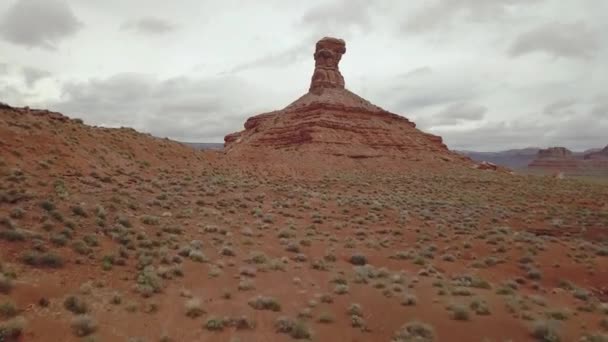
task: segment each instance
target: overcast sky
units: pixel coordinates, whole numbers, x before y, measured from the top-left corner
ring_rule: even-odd
[[[375,104],[415,121],[421,129],[442,136],[451,149],[497,150],[531,146],[564,146],[577,150],[608,145],[608,0],[502,0],[380,1],[366,0],[304,1],[268,0],[252,1],[222,0],[1,0],[0,5],[0,101],[15,105],[49,108],[94,125],[129,126],[159,136],[194,142],[222,142],[224,135],[241,129],[246,118],[265,111],[282,108],[307,91],[313,69],[314,42],[325,35],[346,39],[347,51],[340,65],[348,88]]]

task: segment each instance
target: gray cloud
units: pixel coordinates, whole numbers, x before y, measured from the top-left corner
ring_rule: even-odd
[[[450,148],[461,150],[473,149],[479,150],[479,142],[483,142],[485,150],[492,151],[514,148],[561,146],[580,151],[593,147],[601,147],[608,143],[605,132],[608,131],[608,120],[594,118],[583,113],[579,113],[571,117],[560,120],[536,120],[532,117],[527,120],[518,120],[494,122],[490,122],[473,128],[463,129],[455,127],[437,128],[432,130],[433,133],[442,135]]]
[[[592,57],[596,54],[598,45],[597,39],[597,35],[585,22],[567,23],[559,23],[553,22],[537,27],[518,36],[509,49],[509,54],[514,57],[518,57],[524,55],[536,52],[542,52],[555,57],[575,58],[588,59]]]
[[[303,59],[305,57],[311,55],[313,51],[311,47],[311,40],[304,40],[303,42],[281,51],[262,56],[253,60],[238,65],[231,69],[228,73],[236,73],[252,69],[261,68],[270,68],[285,67]]]
[[[591,109],[590,113],[593,117],[605,120],[608,120],[608,94],[603,96],[598,96],[596,97]]]
[[[564,99],[553,102],[549,104],[543,109],[543,114],[551,116],[556,115],[560,116],[565,115],[570,115],[574,114],[574,109],[572,108],[578,101],[572,98],[567,98],[569,99]]]
[[[28,87],[31,87],[35,85],[38,81],[48,77],[51,76],[51,73],[47,71],[31,67],[24,67],[22,70],[23,75],[25,82]]]
[[[478,121],[483,119],[488,109],[484,106],[463,102],[455,103],[448,106],[433,116],[433,124],[437,126],[454,125],[469,121]]]
[[[161,80],[149,75],[132,73],[123,73],[104,79],[96,79],[83,82],[68,83],[64,86],[62,100],[49,105],[54,109],[82,119],[91,124],[114,127],[121,126],[128,126],[163,137],[169,137],[185,141],[222,141],[224,135],[233,131],[240,130],[246,118],[255,114],[260,105],[256,105],[256,99],[262,98],[262,90],[250,87],[241,79],[231,76],[201,79],[195,79],[187,77],[178,77]]]
[[[384,80],[375,87],[379,89],[385,88],[378,97],[384,98],[389,108],[400,113],[415,113],[430,107],[440,106],[457,102],[468,102],[474,100],[475,96],[480,96],[481,91],[479,82],[464,69],[454,70],[439,70],[435,71],[429,67],[421,67],[396,76],[389,80]]]
[[[312,8],[303,15],[300,21],[300,25],[306,27],[313,27],[317,35],[334,35],[338,33],[346,35],[352,30],[359,30],[364,31],[370,29],[373,24],[373,16],[374,2],[367,0],[339,0],[323,2],[323,4]]]
[[[510,14],[513,8],[523,4],[528,5],[538,1],[539,0],[447,0],[443,1],[435,1],[417,10],[405,20],[401,28],[405,31],[416,32],[424,32],[450,26],[459,18],[464,18],[470,23],[479,23],[489,21],[493,21],[504,18]]]
[[[432,74],[433,72],[431,68],[427,66],[423,67],[422,67],[411,70],[400,76],[400,77],[404,79],[420,77],[426,76]]]
[[[28,47],[38,47],[46,49],[55,49],[57,44],[61,41],[75,34],[84,25],[82,25],[66,2],[58,0],[17,0],[4,14],[0,19],[0,37],[5,40],[14,44],[21,45]]]
[[[150,17],[144,17],[136,20],[124,22],[121,26],[121,30],[130,30],[141,34],[158,35],[165,34],[170,32],[176,30],[177,26],[169,21],[160,18]]]

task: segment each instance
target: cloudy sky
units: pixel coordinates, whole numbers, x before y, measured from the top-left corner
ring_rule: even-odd
[[[488,151],[531,146],[565,146],[577,150],[608,145],[608,0],[447,0],[423,1],[323,0],[297,1],[193,0],[1,0],[0,5],[0,101],[15,105],[50,108],[95,125],[128,126],[156,135],[184,141],[222,142],[225,134],[239,130],[247,117],[269,110],[280,109],[307,91],[313,68],[314,41],[327,35],[345,38],[348,50],[340,65],[348,88],[385,109],[413,119],[421,129],[443,136],[450,148]]]

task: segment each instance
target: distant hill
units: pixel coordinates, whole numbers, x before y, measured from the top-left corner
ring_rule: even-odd
[[[222,150],[225,144],[221,143],[198,143],[186,142],[182,142],[183,144],[202,150]]]
[[[484,161],[489,162],[515,170],[520,169],[525,169],[529,163],[534,160],[540,149],[541,148],[532,147],[528,148],[520,149],[515,149],[497,152],[488,152],[466,151],[456,151],[459,153],[469,157],[477,162],[481,162]]]

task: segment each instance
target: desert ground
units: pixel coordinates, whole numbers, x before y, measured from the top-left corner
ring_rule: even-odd
[[[411,168],[402,172],[371,172],[349,168],[327,168],[314,174],[292,174],[225,161],[221,151],[202,151],[131,130],[93,127],[55,113],[28,109],[0,108],[0,320],[0,341],[288,341],[297,339],[328,341],[606,341],[608,315],[608,184],[483,170],[445,162],[442,168]]]

